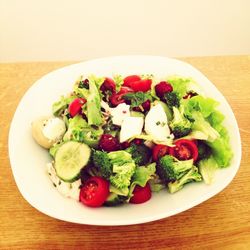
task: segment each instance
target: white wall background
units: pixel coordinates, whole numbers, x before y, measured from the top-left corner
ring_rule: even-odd
[[[82,60],[105,56],[131,54],[150,54],[177,57],[186,56],[250,54],[250,0],[39,0],[0,0],[0,62],[21,61],[70,60]]]

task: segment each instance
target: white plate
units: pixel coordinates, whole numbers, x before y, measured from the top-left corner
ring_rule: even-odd
[[[34,207],[45,214],[58,219],[76,223],[98,225],[125,225],[143,223],[168,217],[191,208],[201,203],[215,195],[224,189],[233,179],[240,165],[241,153],[241,144],[239,131],[235,117],[229,105],[223,96],[213,84],[200,72],[190,65],[181,61],[164,57],[146,56],[123,56],[119,57],[114,57],[98,59],[68,66],[52,72],[46,75],[36,82],[27,92],[22,99],[15,113],[11,126],[9,136],[9,153],[12,169],[17,186],[25,199]],[[206,94],[216,99],[220,102],[220,109],[226,116],[225,124],[229,131],[231,139],[231,143],[234,154],[230,167],[218,171],[214,184],[209,186],[202,183],[193,183],[188,185],[182,190],[174,194],[169,194],[165,189],[159,193],[154,193],[150,201],[143,204],[137,205],[128,204],[117,207],[103,207],[94,209],[83,206],[81,203],[61,196],[53,186],[46,173],[45,166],[50,160],[48,153],[35,143],[31,136],[31,122],[37,117],[51,113],[51,105],[55,101],[62,95],[66,94],[72,90],[73,84],[80,74],[91,74],[92,73],[103,76],[111,76],[118,73],[123,75],[149,73],[162,77],[175,74],[194,78],[200,85],[204,87]]]

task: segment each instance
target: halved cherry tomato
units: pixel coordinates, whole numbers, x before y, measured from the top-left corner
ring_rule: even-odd
[[[94,176],[95,177],[90,177],[83,185],[80,191],[80,194],[79,199],[84,205],[92,207],[99,207],[103,205],[109,194],[109,182],[103,178],[102,177]]]
[[[124,94],[134,92],[132,88],[131,90],[131,88],[126,86],[122,86],[119,92],[117,93],[120,94]]]
[[[113,106],[116,106],[120,104],[125,102],[126,101],[122,98],[126,93],[133,92],[133,90],[131,88],[124,86],[123,85],[118,93],[113,93],[110,98],[110,101]]]
[[[83,105],[87,102],[86,99],[82,98],[77,98],[73,100],[69,105],[68,111],[69,111],[71,117],[73,117],[80,113]]]
[[[151,198],[151,189],[149,183],[148,183],[144,186],[146,187],[142,187],[138,185],[135,186],[133,193],[133,195],[129,202],[134,204],[138,204],[143,203],[147,201]]]
[[[198,156],[198,149],[196,143],[193,141],[185,139],[180,139],[175,142],[175,147],[170,147],[169,150],[169,154],[175,157],[180,160],[187,160],[192,159],[195,161],[197,160]]]
[[[150,79],[142,79],[144,80],[140,80],[132,82],[129,84],[125,86],[127,86],[134,90],[136,92],[140,91],[145,92],[146,92],[151,89],[152,80]]]
[[[111,95],[110,99],[109,99],[112,105],[113,106],[115,107],[120,104],[125,102],[124,98],[123,100],[122,97],[123,95],[118,94],[115,94]]]
[[[124,81],[123,86],[131,87],[130,86],[130,84],[133,82],[141,80],[141,77],[137,75],[132,75],[125,77],[123,81]]]
[[[158,144],[154,146],[153,151],[153,160],[156,161],[157,161],[162,157],[167,154],[169,150],[168,146],[160,144]]]

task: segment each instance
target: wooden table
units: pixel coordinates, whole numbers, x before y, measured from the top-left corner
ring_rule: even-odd
[[[51,218],[37,211],[24,200],[17,188],[12,174],[8,156],[8,147],[7,142],[10,123],[16,108],[25,91],[39,78],[50,71],[69,64],[73,62],[20,63],[0,64],[0,122],[1,126],[0,134],[1,138],[0,145],[0,245],[0,249],[116,249],[192,249],[196,248],[203,249],[250,249],[250,149],[250,100],[250,56],[227,56],[225,57],[214,57],[182,58],[183,60],[192,64],[204,73],[218,88],[225,96],[229,102],[237,118],[241,133],[243,149],[243,155],[240,169],[232,183],[223,191],[209,200],[183,213],[158,221],[140,225],[113,227],[104,227],[72,224]]]

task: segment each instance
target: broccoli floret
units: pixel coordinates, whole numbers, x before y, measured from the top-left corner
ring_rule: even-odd
[[[136,164],[140,166],[145,165],[149,162],[151,155],[151,150],[146,146],[142,144],[143,145],[137,145],[133,143],[130,147],[128,147],[125,151],[131,154],[133,159]]]
[[[191,127],[192,125],[190,121],[186,118],[185,118],[183,114],[182,109],[179,110],[178,108],[174,107],[173,108],[173,116],[174,116],[173,120],[169,124],[175,137],[178,138],[188,135],[191,131]]]
[[[120,151],[116,151],[108,153],[101,151],[96,151],[93,153],[92,160],[94,164],[94,165],[100,173],[100,175],[109,180],[112,185],[124,193],[124,195],[128,195],[129,190],[128,188],[130,184],[131,179],[135,171],[136,166],[134,161],[132,158],[131,154],[122,150]]]
[[[174,157],[170,155],[165,155],[164,157],[160,158],[160,159],[157,166],[157,172],[160,178],[166,183],[167,183],[170,181],[174,181],[179,179],[188,171],[193,167],[193,162],[192,158],[191,160],[180,161]]]
[[[185,184],[193,181],[198,182],[202,180],[202,176],[199,173],[197,167],[193,166],[192,166],[192,168],[184,175],[179,179],[173,182],[168,183],[169,192],[172,193],[174,193],[182,189]]]
[[[122,150],[120,151],[116,151],[108,153],[108,156],[113,167],[112,170],[113,174],[110,177],[110,183],[116,187],[117,188],[123,190],[123,192],[128,194],[129,190],[128,187],[130,184],[131,178],[135,171],[136,166],[135,163],[132,158],[131,154]]]
[[[112,171],[113,167],[108,156],[108,153],[101,151],[94,151],[92,158],[94,165],[99,171],[101,175],[102,176],[107,179],[109,179],[112,174]]]
[[[135,163],[133,162],[129,162],[125,163],[121,164],[123,165],[114,164],[113,169],[114,175],[110,176],[110,183],[119,189],[127,190],[128,193],[128,187],[130,184],[131,178],[135,171]]]
[[[179,107],[180,105],[180,100],[178,94],[176,92],[172,91],[173,92],[168,92],[164,94],[164,98],[163,98],[166,103],[170,108],[175,107]]]

